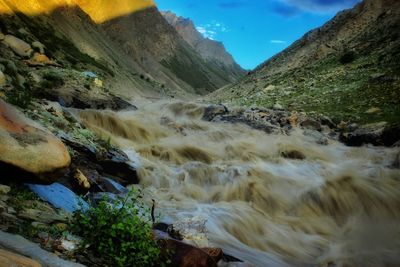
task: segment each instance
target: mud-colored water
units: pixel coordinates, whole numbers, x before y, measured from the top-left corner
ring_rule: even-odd
[[[294,131],[290,136],[270,135],[251,129],[244,125],[206,122],[201,120],[203,109],[200,105],[187,103],[154,103],[143,105],[139,110],[121,113],[93,111],[83,111],[79,115],[88,127],[106,138],[111,137],[112,142],[134,155],[134,151],[140,156],[139,173],[141,184],[148,194],[157,201],[157,206],[164,216],[176,220],[197,222],[199,228],[205,227],[207,237],[211,245],[223,248],[225,252],[258,266],[400,266],[400,170],[391,167],[399,149],[372,147],[350,148],[336,142],[323,146],[317,144],[309,137],[303,135],[300,129]],[[304,160],[283,159],[282,152],[296,150],[306,155]]]

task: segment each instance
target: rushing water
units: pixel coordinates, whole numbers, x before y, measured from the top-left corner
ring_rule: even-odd
[[[79,114],[84,123],[90,128],[132,154],[135,150],[140,157],[139,177],[141,185],[156,202],[163,215],[175,220],[192,222],[198,228],[204,228],[210,244],[223,248],[225,252],[259,266],[400,266],[400,170],[391,167],[399,149],[372,147],[351,148],[334,141],[325,147],[317,144],[298,129],[289,136],[279,135],[268,135],[239,124],[202,122],[203,107],[197,104],[175,102],[146,104],[137,111],[124,112],[84,111]],[[282,152],[294,150],[304,153],[306,160],[294,160],[282,158]]]

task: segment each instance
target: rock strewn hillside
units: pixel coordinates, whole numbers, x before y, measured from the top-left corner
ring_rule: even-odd
[[[68,51],[67,47],[75,46],[81,52],[89,56],[109,69],[108,74],[114,73],[104,78],[110,86],[111,90],[120,92],[125,95],[167,96],[177,96],[184,97],[191,94],[201,94],[210,92],[231,82],[232,78],[217,65],[207,62],[187,42],[183,40],[172,26],[168,24],[151,1],[147,0],[142,0],[137,3],[143,3],[138,10],[127,3],[129,13],[119,10],[112,12],[109,19],[105,21],[106,14],[103,9],[109,7],[110,1],[95,1],[89,5],[87,1],[68,0],[53,0],[48,3],[40,0],[23,2],[9,1],[0,1],[1,17],[11,22],[15,19],[15,24],[2,32],[10,31],[14,34],[20,29],[25,28],[29,32],[42,34],[37,38],[44,39],[42,43],[52,48],[54,59],[72,65],[77,60],[70,60],[75,57]],[[56,40],[52,37],[62,35],[62,39]],[[127,0],[120,0],[119,4],[124,4]],[[92,8],[97,5],[98,10]],[[93,70],[98,70],[95,65]]]
[[[351,120],[361,122],[370,122],[384,120],[391,122],[400,122],[400,69],[398,63],[400,59],[400,2],[392,0],[366,0],[351,9],[340,12],[330,21],[318,29],[312,30],[285,50],[258,67],[253,73],[234,85],[215,92],[211,97],[226,101],[248,105],[270,106],[279,103],[285,107],[297,110],[314,111],[329,115],[338,120]]]
[[[167,21],[174,27],[183,38],[187,42],[208,62],[216,65],[227,75],[232,83],[233,82],[245,75],[246,71],[239,66],[235,61],[232,56],[226,50],[223,43],[219,42],[203,37],[200,32],[198,32],[194,24],[191,20],[187,18],[179,17],[175,14],[169,11],[165,12],[162,12],[162,14]]]

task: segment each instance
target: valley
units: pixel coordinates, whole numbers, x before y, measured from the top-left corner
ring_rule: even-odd
[[[397,29],[400,24],[400,5],[394,0],[364,0],[351,9],[342,11],[320,28],[310,32],[283,51],[251,71],[244,70],[221,43],[205,38],[196,29],[194,22],[170,12],[160,12],[153,1],[91,1],[69,0],[34,1],[0,0],[0,266],[127,266],[225,266],[233,267],[256,266],[399,266],[400,172],[400,71],[398,66],[400,41]]]

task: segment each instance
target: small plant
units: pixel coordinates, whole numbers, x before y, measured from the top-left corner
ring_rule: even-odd
[[[88,248],[112,266],[164,266],[160,254],[161,253],[156,241],[152,237],[151,213],[149,209],[139,201],[140,196],[136,191],[132,191],[124,198],[120,198],[112,201],[105,198],[96,206],[91,206],[86,212],[78,211],[74,216],[72,229],[75,233],[83,238],[83,248]]]

